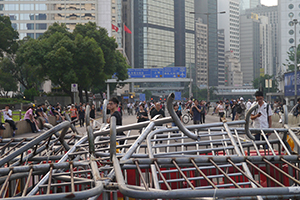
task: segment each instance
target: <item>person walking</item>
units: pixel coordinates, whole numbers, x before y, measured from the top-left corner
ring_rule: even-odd
[[[222,100],[221,101],[220,99],[219,104],[216,109],[216,113],[217,111],[219,113],[220,121],[221,123],[222,121],[222,119],[224,116],[225,107],[224,104]]]
[[[251,120],[253,120],[253,124],[254,128],[260,128],[258,129],[267,128],[271,128],[272,124],[272,119],[271,117],[273,114],[272,110],[270,105],[265,102],[264,99],[263,92],[259,91],[258,90],[255,94],[256,100],[252,105],[258,104],[258,108],[254,111],[251,114]],[[260,140],[260,138],[261,134],[259,133],[255,135],[255,140]],[[268,139],[268,136],[271,134],[268,134],[267,137]],[[262,139],[264,140],[263,136]]]
[[[193,118],[194,124],[200,124],[201,118],[201,113],[200,115],[201,111],[201,108],[199,104],[199,101],[197,99],[194,101],[194,105],[192,107]]]
[[[154,107],[150,112],[151,119],[155,117],[157,115],[162,115],[160,116],[165,117],[165,112],[161,109],[161,105],[158,101],[155,105],[155,109]]]

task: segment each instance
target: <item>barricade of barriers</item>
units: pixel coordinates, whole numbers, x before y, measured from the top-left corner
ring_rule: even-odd
[[[292,129],[285,124],[284,128],[272,129],[249,129],[249,117],[255,106],[248,111],[246,120],[238,121],[185,126],[179,120],[172,107],[174,99],[174,94],[170,94],[166,104],[171,117],[160,118],[156,117],[150,121],[117,127],[113,116],[110,125],[106,124],[106,115],[104,110],[103,122],[97,130],[90,122],[88,105],[86,113],[86,134],[82,136],[68,132],[69,127],[76,133],[75,127],[71,125],[70,120],[53,127],[49,126],[49,130],[35,138],[13,139],[5,139],[0,142],[1,155],[0,160],[0,197],[10,199],[121,199],[199,199],[203,198],[234,199],[300,199],[300,179],[299,156],[300,142],[297,136],[298,129]],[[254,141],[253,134],[261,133],[265,140]],[[164,126],[173,121],[177,127]],[[266,139],[269,132],[274,135],[272,139]],[[118,136],[116,132],[124,132],[126,136]],[[141,134],[137,134],[132,130],[142,130]],[[287,140],[288,136],[293,142],[293,147]]]

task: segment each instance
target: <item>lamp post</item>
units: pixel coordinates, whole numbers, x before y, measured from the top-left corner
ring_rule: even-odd
[[[295,93],[294,91],[295,96],[295,100],[294,103],[296,106],[297,100],[297,49],[296,34],[296,25],[298,24],[298,20],[297,19],[293,19],[295,32],[294,33],[295,40],[294,53],[294,67],[295,65],[294,73],[295,71],[294,76],[294,87]]]
[[[225,11],[220,11],[222,12],[208,13],[204,13],[190,12],[190,14],[202,14],[206,15],[207,19],[207,102],[211,101],[210,100],[209,79],[209,16],[213,14],[224,14],[227,12]]]

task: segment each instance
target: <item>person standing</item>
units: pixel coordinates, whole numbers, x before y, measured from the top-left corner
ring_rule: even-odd
[[[152,109],[150,113],[151,118],[153,118],[157,115],[162,115],[160,116],[165,117],[165,113],[164,112],[161,108],[161,106],[159,102],[158,101],[155,105],[155,108]]]
[[[83,127],[84,125],[85,111],[81,105],[78,111],[79,121],[80,127]]]
[[[248,99],[248,102],[246,104],[246,111],[248,111],[251,107],[252,104],[251,99]]]
[[[147,112],[146,110],[145,112],[144,105],[145,104],[141,104],[139,107],[139,110],[137,114],[137,120],[138,118],[137,122],[139,123],[140,122],[148,121],[149,119]]]
[[[201,107],[200,111],[201,109],[200,116],[201,114],[200,119],[200,123],[202,123],[200,124],[205,123],[205,115],[208,113],[206,113],[207,111],[206,107],[205,102],[206,101],[202,100],[200,102],[200,109]]]
[[[236,100],[233,100],[233,105],[231,106],[232,120],[233,122],[235,120],[236,114],[237,103]]]
[[[194,124],[200,124],[201,118],[201,110],[200,110],[201,108],[199,104],[199,102],[197,99],[194,101],[194,105],[192,107],[193,118]]]
[[[222,100],[221,101],[220,99],[219,104],[216,109],[217,110],[215,111],[219,113],[220,121],[221,123],[222,121],[223,116],[224,118],[224,113],[225,109],[224,104]]]
[[[15,131],[17,130],[16,125],[12,118],[12,111],[8,108],[10,108],[9,105],[6,105],[4,110],[2,110],[4,121],[10,125],[13,130],[12,138],[13,137],[15,136]]]
[[[95,111],[95,106],[94,103],[91,107],[90,114],[90,118],[91,118],[95,120],[96,110]]]
[[[71,106],[70,113],[71,111],[70,117],[71,115],[71,121],[73,121],[78,118],[78,112],[73,103]],[[74,121],[73,123],[74,127],[76,123]],[[80,107],[82,107],[81,105]]]
[[[272,124],[272,119],[271,117],[273,114],[272,110],[270,105],[265,102],[264,99],[263,92],[259,91],[258,90],[255,94],[256,100],[252,105],[258,104],[258,108],[254,111],[251,114],[251,120],[253,120],[253,124],[254,128],[260,128],[258,129],[267,128],[271,128]],[[255,140],[260,140],[260,133],[259,133],[255,135]],[[268,137],[270,134],[266,136]]]
[[[243,97],[241,97],[237,107],[237,120],[244,120],[245,118],[245,114],[246,108]]]

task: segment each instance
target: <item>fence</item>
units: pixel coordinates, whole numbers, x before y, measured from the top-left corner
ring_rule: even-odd
[[[0,142],[1,153],[0,162],[0,195],[9,199],[104,199],[132,198],[141,199],[193,199],[202,197],[224,199],[279,199],[300,198],[299,159],[300,142],[297,135],[298,128],[290,128],[285,117],[285,127],[274,129],[255,129],[249,128],[249,112],[246,120],[199,125],[183,126],[172,108],[173,95],[169,95],[167,106],[171,117],[162,118],[140,123],[117,127],[113,116],[110,125],[103,123],[98,131],[89,126],[90,121],[87,108],[86,122],[87,126],[86,135],[81,137],[67,132],[71,122],[63,122],[36,138],[32,138],[13,140],[7,139]],[[265,140],[257,141],[252,140],[254,134],[260,133]],[[172,128],[164,124],[174,122],[177,126]],[[273,139],[266,139],[269,133],[274,135]],[[137,135],[134,131],[141,129],[142,133]],[[286,137],[290,137],[293,143],[289,142]],[[104,122],[106,115],[104,111]]]

